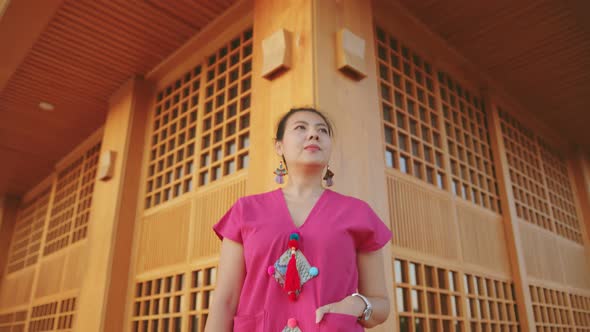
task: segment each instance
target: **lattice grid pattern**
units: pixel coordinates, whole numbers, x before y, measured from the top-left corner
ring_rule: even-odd
[[[400,331],[465,331],[464,311],[462,307],[463,300],[459,288],[459,276],[457,272],[452,270],[441,268],[419,263],[396,259],[394,263],[395,291],[396,304]]]
[[[445,190],[445,169],[442,146],[439,113],[436,109],[435,94],[433,71],[431,64],[379,27],[376,30],[376,45],[378,65],[380,92],[380,101],[384,128],[385,148],[385,158],[387,167],[394,168],[416,177],[440,188]]]
[[[252,73],[252,30],[248,29],[232,40],[206,59],[206,63],[200,64],[157,94],[152,127],[147,177],[145,208],[150,208],[191,191],[197,186],[203,186],[248,166],[248,160]]]
[[[69,332],[73,331],[73,327],[76,310],[76,298],[69,298],[35,306],[32,308],[28,331],[32,332],[45,331],[54,331]]]
[[[552,230],[550,214],[546,191],[544,187],[544,183],[542,171],[534,136],[532,132],[523,126],[504,111],[499,110],[501,122],[501,127],[509,168],[510,178],[518,217],[535,224],[548,230]]]
[[[34,201],[20,207],[18,214],[18,218],[16,222],[11,241],[8,259],[7,268],[8,273],[20,270],[26,266],[26,261],[30,239],[30,235],[35,216],[36,205]]]
[[[25,329],[26,320],[27,316],[27,311],[26,310],[20,311],[10,313],[0,314],[0,332],[23,332]]]
[[[464,274],[464,290],[467,295],[466,314],[469,320],[472,332],[501,331],[520,331],[518,320],[516,304],[514,293],[513,286],[510,282],[488,278],[480,276],[468,274]]]
[[[501,123],[502,135],[506,149],[512,186],[517,214],[522,219],[537,225],[575,242],[582,243],[582,237],[567,167],[559,153],[503,110],[498,108]]]
[[[148,331],[180,331],[182,328],[182,315],[185,310],[184,300],[185,274],[181,273],[149,280],[137,282],[135,287],[135,297],[133,305],[132,332]]]
[[[99,142],[86,151],[84,154],[73,162],[63,170],[59,172],[56,185],[53,204],[51,208],[51,212],[44,250],[44,254],[47,255],[66,247],[73,242],[78,241],[86,237],[89,212],[92,200],[93,189],[96,173],[100,148],[100,142]]]
[[[208,314],[211,301],[216,283],[217,267],[208,267],[192,271],[192,275],[190,288],[189,327],[189,331],[202,332],[204,329]]]
[[[199,101],[199,95],[201,88],[201,65],[198,65],[173,84],[158,93],[155,108],[151,138],[151,144],[148,167],[146,194],[146,208],[154,206],[192,190],[194,179],[194,156],[196,144],[197,124]]]
[[[44,251],[45,255],[52,253],[67,246],[69,242],[69,237],[73,220],[78,188],[83,162],[83,156],[75,161],[59,173],[55,190],[54,203],[53,201]]]
[[[534,315],[537,331],[573,331],[572,327],[574,327],[568,302],[568,294],[562,291],[534,286],[530,286],[530,291]]]
[[[574,321],[576,327],[576,331],[581,332],[583,331],[586,332],[590,331],[590,296],[584,296],[573,294],[569,294],[571,308],[573,313]]]
[[[560,156],[558,152],[551,148],[540,139],[538,139],[542,163],[548,190],[549,200],[551,204],[552,214],[556,233],[562,236],[580,243],[583,241],[574,201],[574,196],[569,179],[569,173],[563,157]]]
[[[73,243],[85,238],[86,238],[91,205],[97,169],[100,150],[100,142],[86,152],[82,173],[75,219],[71,242]]]
[[[446,73],[439,71],[438,75],[440,95],[443,113],[445,120],[445,128],[450,159],[451,175],[451,190],[455,195],[496,212],[501,213],[498,189],[490,144],[488,125],[481,98],[473,94],[456,82]]]
[[[7,266],[7,273],[14,272],[36,263],[38,259],[43,232],[50,195],[50,190],[46,189],[40,194],[35,197],[29,202],[19,208],[18,215],[13,234],[9,251]]]
[[[199,185],[205,185],[227,175],[247,167],[248,163],[248,156],[252,78],[252,30],[249,29],[219,49],[216,53],[209,56],[207,60],[207,68],[204,107],[204,114],[202,118],[202,133],[200,142]]]

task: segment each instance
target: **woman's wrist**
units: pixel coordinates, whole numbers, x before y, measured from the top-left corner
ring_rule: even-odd
[[[366,307],[366,305],[363,300],[355,296],[350,295],[345,298],[343,302],[344,302],[352,308],[355,316],[360,318],[363,314]]]

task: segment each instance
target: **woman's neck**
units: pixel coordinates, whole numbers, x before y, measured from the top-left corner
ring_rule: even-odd
[[[286,185],[282,190],[293,197],[304,197],[317,196],[321,194],[324,190],[322,183],[322,172],[306,173],[293,173],[289,172],[288,181]]]

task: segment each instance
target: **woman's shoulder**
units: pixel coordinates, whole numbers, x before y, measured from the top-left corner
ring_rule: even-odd
[[[357,197],[345,194],[330,190],[331,193],[334,198],[333,199],[337,200],[339,204],[344,204],[349,207],[354,208],[370,208],[369,204],[365,201]]]

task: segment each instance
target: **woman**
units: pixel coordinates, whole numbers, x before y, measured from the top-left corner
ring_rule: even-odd
[[[321,331],[363,331],[363,327],[372,327],[385,322],[389,313],[389,301],[384,274],[383,252],[392,234],[367,204],[361,200],[334,192],[322,186],[322,177],[330,186],[333,174],[328,168],[323,178],[323,173],[329,161],[332,143],[332,126],[323,114],[312,108],[292,109],[280,119],[276,135],[275,148],[282,161],[275,173],[277,182],[282,183],[282,177],[288,169],[288,183],[281,189],[240,198],[213,228],[222,241],[217,284],[205,331],[209,332],[236,331],[240,332]]]

